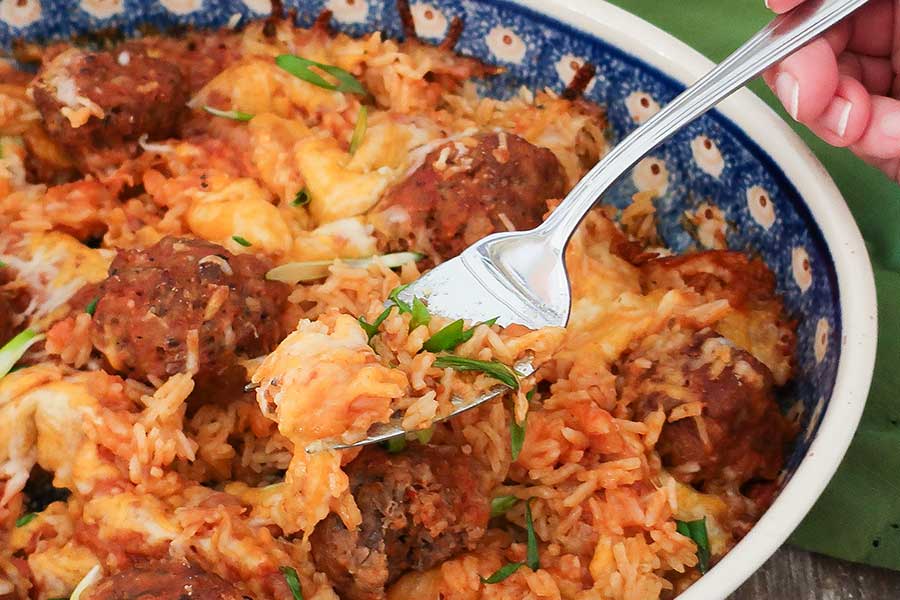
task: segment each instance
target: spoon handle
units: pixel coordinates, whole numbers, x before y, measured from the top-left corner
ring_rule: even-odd
[[[869,0],[808,0],[796,8],[775,18],[733,53],[619,143],[581,179],[561,204],[538,229],[556,252],[562,253],[569,239],[582,219],[606,190],[642,158],[680,129],[710,109],[763,71],[802,47],[865,4]]]

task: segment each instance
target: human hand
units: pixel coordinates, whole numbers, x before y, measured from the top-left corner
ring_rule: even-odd
[[[764,78],[793,118],[804,124],[825,141],[836,146],[847,147],[864,160],[882,170],[891,178],[900,182],[900,0],[872,0],[852,16],[830,30],[821,38],[808,45],[765,73]],[[767,6],[776,12],[783,13],[800,4],[805,0],[767,0]]]

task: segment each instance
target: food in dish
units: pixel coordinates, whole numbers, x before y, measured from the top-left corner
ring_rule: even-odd
[[[521,89],[504,101],[479,96],[474,82],[498,69],[452,52],[458,21],[442,45],[385,39],[378,32],[356,38],[329,32],[327,13],[308,30],[279,15],[237,30],[148,37],[92,50],[66,44],[21,49],[21,58],[40,62],[35,76],[8,69],[0,88],[2,147],[0,338],[0,506],[3,528],[0,593],[13,597],[117,598],[124,595],[280,598],[535,597],[654,599],[680,593],[743,536],[769,503],[794,429],[775,404],[775,390],[790,380],[794,334],[766,265],[742,253],[716,249],[672,257],[656,233],[652,193],[640,193],[624,211],[602,206],[588,217],[567,251],[574,298],[571,322],[565,330],[450,321],[397,298],[396,289],[490,231],[534,227],[607,148],[602,108],[579,98],[591,75],[586,65],[565,94]],[[357,439],[395,414],[413,434],[379,448],[307,453],[306,448],[325,438]],[[453,396],[471,397],[501,386],[503,398],[439,424]],[[509,367],[527,356],[539,369],[522,379]]]

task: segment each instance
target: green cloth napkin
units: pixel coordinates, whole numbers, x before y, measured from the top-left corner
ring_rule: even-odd
[[[874,268],[879,302],[879,343],[874,378],[866,409],[858,431],[842,465],[822,497],[790,540],[798,546],[844,559],[900,570],[900,232],[900,186],[844,150],[833,148],[817,139],[803,127],[792,123],[797,131],[827,168],[841,190],[864,236]],[[616,4],[669,32],[715,61],[723,59],[772,17],[761,0],[611,0]],[[789,121],[774,96],[762,82],[756,81],[749,87]]]

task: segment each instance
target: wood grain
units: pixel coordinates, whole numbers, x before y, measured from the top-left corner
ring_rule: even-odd
[[[900,600],[900,572],[892,571],[846,562],[785,546],[734,594],[728,600]]]

